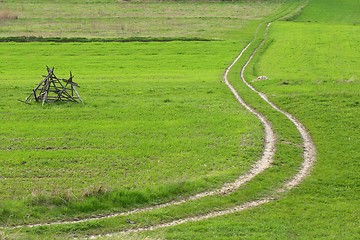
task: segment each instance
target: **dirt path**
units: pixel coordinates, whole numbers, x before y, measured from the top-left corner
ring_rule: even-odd
[[[316,147],[306,129],[302,123],[289,113],[288,113],[281,109],[269,100],[265,94],[257,90],[251,85],[247,82],[244,76],[245,70],[259,49],[262,47],[266,40],[270,26],[273,23],[269,22],[267,26],[265,32],[264,38],[257,48],[253,52],[241,70],[240,76],[242,81],[254,92],[256,93],[267,103],[274,109],[284,115],[294,124],[301,136],[303,141],[303,158],[304,160],[300,169],[296,175],[289,181],[285,185],[282,189],[278,189],[278,191],[282,191],[290,189],[296,186],[301,183],[305,177],[309,174],[313,164],[316,158]]]
[[[144,212],[166,207],[176,205],[195,200],[208,196],[226,194],[236,191],[242,185],[252,180],[255,176],[271,166],[276,149],[275,150],[276,137],[270,122],[261,114],[244,102],[238,93],[228,80],[228,75],[233,66],[237,63],[244,53],[253,43],[253,41],[246,46],[232,63],[226,70],[224,74],[224,81],[240,104],[257,117],[261,122],[264,128],[265,133],[264,148],[263,154],[260,160],[255,163],[248,172],[240,176],[234,182],[225,184],[221,189],[200,193],[179,201],[174,201],[167,203],[145,208],[137,209],[131,211],[93,216],[89,218],[77,220],[65,221],[61,221],[37,224],[21,225],[10,227],[0,227],[0,228],[13,228],[48,226],[52,225],[67,224],[72,224],[115,217],[130,215],[136,213]],[[241,69],[240,78],[250,89],[256,93],[275,110],[285,115],[297,128],[303,140],[303,156],[304,160],[301,167],[295,176],[273,193],[280,193],[285,192],[301,183],[309,173],[314,163],[316,155],[315,145],[313,143],[309,134],[304,127],[295,117],[279,108],[274,104],[270,102],[265,94],[258,91],[246,81],[244,74],[245,70],[253,58],[257,51],[264,43],[271,23],[268,23],[265,33],[264,39],[254,51]],[[268,197],[248,202],[235,207],[198,216],[186,218],[167,223],[146,227],[125,230],[121,232],[94,236],[90,236],[91,239],[103,236],[110,236],[123,233],[144,231],[173,226],[184,223],[198,221],[237,212],[264,204],[277,199],[274,195]]]
[[[250,45],[249,43],[241,52],[233,62],[226,70],[223,77],[226,84],[230,89],[239,103],[258,118],[261,122],[264,128],[265,134],[263,154],[261,158],[251,166],[250,170],[243,175],[241,175],[233,182],[224,184],[222,188],[216,190],[204,192],[176,201],[174,201],[145,208],[140,208],[126,212],[122,212],[107,214],[93,216],[88,218],[66,221],[58,221],[45,223],[21,225],[13,226],[8,228],[37,227],[64,224],[72,224],[115,217],[129,215],[153,210],[181,204],[190,201],[192,201],[209,196],[218,195],[223,195],[228,194],[237,190],[244,184],[252,180],[257,175],[271,166],[276,149],[275,147],[276,139],[274,131],[269,121],[262,115],[256,111],[249,105],[244,102],[232,85],[228,82],[228,74],[233,66],[240,58]]]
[[[286,116],[295,126],[301,135],[303,142],[303,158],[304,160],[298,172],[280,188],[276,189],[273,195],[256,200],[244,203],[235,207],[219,211],[215,211],[202,215],[180,219],[170,222],[151,226],[125,230],[121,232],[90,236],[89,239],[94,239],[105,236],[112,236],[127,233],[133,233],[158,229],[161,228],[174,226],[189,222],[194,222],[242,211],[248,209],[276,200],[281,196],[277,196],[276,193],[282,193],[288,191],[301,183],[310,172],[316,158],[316,148],[309,134],[303,124],[292,115],[282,110],[269,100],[265,94],[260,92],[247,82],[244,76],[245,70],[258,50],[264,43],[271,23],[269,23],[266,29],[264,39],[253,52],[241,70],[240,77],[243,82],[253,91],[259,95],[265,102],[269,104],[272,108]],[[242,51],[234,61],[226,70],[224,76],[224,81],[241,105],[257,116],[263,124],[265,128],[265,132],[266,136],[265,145],[269,147],[268,149],[265,147],[264,155],[273,156],[276,146],[272,145],[272,141],[275,141],[275,136],[269,122],[258,112],[244,102],[235,89],[229,82],[227,77],[230,70],[248,48],[251,44],[250,42]],[[272,160],[267,159],[258,166],[261,169],[269,167]]]

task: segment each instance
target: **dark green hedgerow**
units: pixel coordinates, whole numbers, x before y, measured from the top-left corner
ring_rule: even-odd
[[[217,41],[219,40],[213,39],[198,38],[196,37],[188,38],[184,37],[174,38],[161,38],[141,37],[119,38],[83,38],[75,37],[71,38],[55,37],[45,37],[25,36],[19,37],[6,37],[0,38],[0,42],[56,42],[60,43],[75,42],[85,43],[92,42],[162,42],[183,41],[187,42],[194,41],[202,42],[207,41]]]

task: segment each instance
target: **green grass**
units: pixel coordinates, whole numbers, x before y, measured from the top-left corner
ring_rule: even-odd
[[[312,0],[310,4],[306,7],[304,12],[296,19],[296,21],[317,22],[324,24],[333,24],[337,25],[340,24],[359,25],[360,23],[359,17],[360,11],[359,7],[360,1],[358,0],[330,0],[325,2],[321,0]]]
[[[152,164],[136,166],[128,172],[136,176],[129,176],[125,179],[110,179],[129,184],[130,191],[124,191],[120,189],[116,189],[107,194],[102,194],[98,197],[91,197],[77,201],[68,197],[68,189],[43,196],[39,194],[31,199],[29,209],[22,206],[21,211],[14,211],[15,207],[23,202],[19,201],[6,201],[3,214],[5,223],[10,224],[17,221],[31,222],[40,219],[65,217],[111,210],[115,207],[120,210],[146,204],[160,202],[180,195],[184,196],[209,187],[219,186],[221,181],[207,177],[200,177],[202,167],[208,167],[209,163],[216,163],[211,158],[216,157],[209,149],[215,148],[219,150],[217,146],[210,145],[206,148],[195,148],[193,153],[205,160],[198,167],[195,161],[189,162],[189,176],[196,176],[199,182],[191,182],[191,178],[178,177],[181,181],[177,182],[174,174],[177,170],[182,174],[186,173],[186,168],[179,168],[183,163],[180,159],[176,160],[177,154],[172,154],[173,148],[178,149],[182,156],[187,155],[186,148],[193,149],[195,144],[199,145],[206,134],[198,136],[204,130],[209,134],[215,137],[213,144],[218,145],[221,138],[213,135],[218,127],[224,124],[224,119],[218,119],[219,111],[210,113],[211,108],[222,109],[229,103],[233,104],[234,109],[238,115],[239,107],[223,84],[219,83],[223,71],[229,63],[222,63],[223,59],[227,59],[230,48],[234,52],[239,51],[239,44],[230,42],[184,43],[167,43],[167,47],[160,43],[128,43],[127,47],[122,50],[118,56],[108,57],[114,50],[105,51],[110,46],[124,46],[124,43],[99,43],[77,44],[71,49],[72,44],[47,44],[39,43],[29,44],[33,48],[38,45],[42,46],[36,51],[40,55],[35,57],[40,59],[44,52],[49,52],[48,47],[62,50],[60,54],[53,59],[66,59],[60,55],[72,58],[71,62],[79,64],[78,68],[83,70],[80,75],[91,79],[98,75],[93,81],[87,80],[91,94],[86,94],[86,89],[83,90],[84,96],[94,94],[94,99],[83,97],[85,102],[89,102],[84,109],[89,108],[89,113],[102,113],[109,109],[105,117],[113,120],[102,122],[99,114],[96,120],[92,118],[80,119],[77,123],[84,121],[89,125],[83,130],[92,129],[96,129],[100,126],[108,125],[115,121],[116,128],[122,132],[129,129],[136,134],[131,136],[134,140],[134,144],[141,144],[142,138],[147,136],[149,140],[156,138],[155,145],[140,145],[142,152],[138,153],[139,148],[128,154],[141,159],[141,153],[157,153],[155,146],[160,148],[159,154],[164,153],[165,149],[171,156],[169,161],[178,163],[172,169],[170,164],[166,165],[162,161],[153,172],[147,168]],[[202,214],[210,210],[226,208],[271,193],[273,188],[279,186],[295,172],[301,159],[299,144],[300,139],[294,127],[285,121],[285,126],[282,117],[265,107],[265,111],[268,111],[280,137],[281,141],[277,145],[278,151],[274,168],[259,177],[240,191],[224,198],[212,197],[203,199],[195,204],[190,203],[183,205],[134,216],[139,224],[147,225],[198,214]],[[124,217],[113,219],[107,219],[89,223],[39,228],[32,230],[23,230],[29,234],[43,238],[47,236],[51,238],[60,233],[70,235],[74,234],[78,235],[94,233],[109,232],[126,227]],[[253,146],[247,157],[248,165],[259,157],[261,142],[261,128],[251,115],[241,110],[242,114],[239,119],[248,120],[245,124],[249,127],[243,138],[236,138],[233,147],[239,151],[238,153],[244,154],[243,146]],[[163,133],[165,135],[170,132],[176,140],[166,135],[166,141],[159,141],[162,135],[151,133],[161,130],[169,121],[161,122],[163,114],[170,113],[169,119],[175,114],[177,119],[182,111],[187,123],[194,113],[201,114],[194,122],[190,122],[187,126],[196,126],[197,131],[191,133],[190,140],[195,137],[194,142],[181,145],[181,134],[190,130],[179,129],[180,136],[175,134],[176,121],[172,123],[169,129],[165,129]],[[116,152],[116,141],[121,142],[122,138],[110,138],[117,131],[112,130],[105,138],[111,147],[111,154],[100,159],[101,163],[95,163],[93,168],[101,172],[100,164],[108,171],[117,169],[111,169],[114,160],[111,156]],[[144,135],[132,128],[139,118],[152,119],[151,125],[144,126]],[[224,154],[227,163],[228,157],[233,155],[235,165],[230,165],[223,167],[228,173],[232,167],[239,165],[239,155],[226,150]],[[224,95],[216,97],[210,96],[215,102],[207,102],[208,96],[215,93],[213,89],[209,88],[212,84],[219,86]],[[125,102],[106,102],[109,97],[109,90],[112,97],[121,91],[120,96],[126,95]],[[84,49],[88,50],[86,60],[90,62],[97,58],[103,68],[103,72],[94,64],[87,67],[88,62],[82,62],[84,58]],[[93,140],[95,146],[100,134],[86,134],[86,140],[78,144],[82,146]],[[109,114],[114,108],[121,109],[125,103],[129,106],[119,115]],[[153,177],[154,172],[157,176],[146,181],[149,185],[139,185],[138,178]],[[139,55],[133,56],[133,62],[130,54],[126,54],[127,51],[135,51],[128,46],[137,47]],[[121,120],[129,119],[129,123],[123,129],[114,119],[120,118],[119,123],[124,124]],[[108,152],[107,144],[102,144],[101,149],[97,149],[93,158],[99,157],[98,151],[104,150]],[[148,78],[139,82],[119,79],[126,78]],[[167,179],[171,177],[172,181],[166,186],[162,187],[162,179]],[[234,129],[227,124],[223,127],[230,133],[235,134]],[[157,106],[163,108],[167,105],[165,112],[154,112]],[[140,67],[142,73],[133,74],[134,66]],[[68,182],[60,180],[56,186],[61,188],[61,184],[69,186]],[[123,65],[121,74],[114,66],[117,61],[119,66]],[[108,89],[105,95],[97,95],[101,89]],[[130,116],[131,110],[142,115],[137,117]],[[237,72],[232,72],[232,79],[238,79]],[[21,44],[11,43],[3,46],[22,46]],[[213,83],[204,79],[213,79],[213,75],[218,75]],[[138,189],[134,189],[134,182],[129,182],[133,177],[136,181],[136,185]],[[84,168],[84,160],[75,164]],[[94,154],[87,154],[90,163],[95,161],[90,157]],[[170,52],[158,53],[159,49],[166,49]],[[102,81],[100,87],[99,80],[103,78],[112,80],[108,81]],[[100,185],[96,185],[89,190],[98,190]],[[238,128],[240,122],[234,122],[234,127]],[[100,45],[102,50],[101,54],[96,50]],[[101,129],[110,130],[112,127],[101,127]],[[158,56],[160,61],[154,61],[154,56]],[[36,106],[34,110],[39,112],[40,106]],[[128,118],[123,118],[121,114],[128,114]],[[53,112],[53,108],[47,107],[46,110]],[[153,120],[160,118],[159,125]],[[79,176],[79,180],[83,181],[85,176]],[[211,115],[205,116],[202,109]],[[111,166],[104,164],[104,160],[108,161]],[[215,165],[211,165],[211,172],[215,169]],[[31,215],[25,215],[26,211],[31,211]],[[204,129],[199,132],[199,124],[203,121],[200,129]],[[116,83],[120,85],[118,89],[114,88]],[[226,109],[226,116],[229,116],[229,109]],[[177,144],[171,145],[163,144],[172,142]],[[172,104],[177,110],[171,111]],[[74,110],[77,114],[82,107]],[[74,139],[74,143],[78,142],[81,138]],[[131,73],[127,73],[125,69],[131,69]],[[81,130],[77,130],[77,136],[81,134]],[[58,150],[60,157],[65,155]],[[147,95],[142,102],[138,100]],[[208,124],[215,120],[214,126]],[[70,50],[71,54],[66,52],[65,48]],[[161,75],[164,81],[158,80]],[[205,60],[199,62],[198,57]],[[59,111],[63,110],[63,105],[61,105]],[[221,175],[223,183],[225,175]],[[125,55],[122,62],[121,54]],[[240,123],[242,129],[246,126]],[[160,87],[161,92],[155,91]],[[181,60],[174,60],[175,56]],[[140,60],[144,61],[144,64],[140,64]],[[179,81],[173,80],[178,78],[182,79]],[[143,121],[138,124],[143,124],[147,121]],[[226,133],[227,138],[232,136]],[[95,173],[91,178],[97,177]],[[155,100],[154,104],[149,99]],[[154,131],[153,126],[158,126]],[[86,151],[93,150],[89,147]],[[164,176],[164,171],[169,174]],[[45,183],[40,188],[46,187]],[[14,62],[18,59],[14,56]],[[60,62],[66,67],[66,63]],[[67,74],[64,70],[61,74]],[[9,83],[14,82],[10,78]],[[63,111],[69,112],[69,108]],[[239,139],[242,143],[239,147]],[[112,65],[107,68],[106,64]],[[137,134],[141,137],[136,139]],[[95,45],[94,49],[89,47]],[[66,152],[72,154],[71,150]],[[159,183],[153,181],[158,179]],[[71,121],[66,120],[66,124]],[[152,155],[149,160],[153,160]],[[145,170],[141,171],[142,166]]]
[[[274,53],[263,56],[260,61],[255,67],[255,71],[260,75],[264,75],[268,74],[271,78],[278,81],[278,85],[288,80],[289,85],[297,85],[298,89],[294,88],[293,91],[312,91],[316,88],[321,88],[323,82],[332,83],[338,83],[342,86],[348,83],[355,83],[360,79],[359,72],[357,68],[358,60],[359,45],[358,26],[348,25],[324,25],[316,23],[310,25],[306,23],[291,23],[284,22],[273,24],[270,36],[272,40],[270,47]],[[311,89],[303,88],[301,84],[307,84],[313,82]],[[264,64],[276,58],[276,64],[272,65]],[[291,34],[280,37],[285,32],[289,32],[291,29]],[[311,39],[311,41],[304,41],[305,37]],[[277,47],[275,52],[275,47],[281,45],[284,49]]]
[[[260,156],[262,135],[259,123],[253,121],[253,116],[239,107],[220,80],[229,52],[236,52],[237,44],[216,42],[199,43],[172,42],[165,45],[160,43],[122,43],[54,44],[50,43],[2,44],[0,48],[3,53],[1,92],[11,88],[10,94],[0,100],[2,125],[1,130],[2,174],[0,196],[3,201],[11,199],[18,201],[24,198],[39,198],[50,197],[50,200],[35,200],[51,206],[65,204],[57,198],[67,195],[69,199],[64,202],[81,200],[89,188],[102,186],[107,191],[114,192],[127,190],[144,196],[140,203],[144,203],[154,202],[178,195],[185,195],[219,185],[234,178]],[[41,80],[45,63],[63,67],[55,72],[59,77],[68,75],[67,71],[72,70],[76,81],[80,86],[79,91],[84,101],[84,106],[70,103],[57,105],[23,104],[16,100],[26,98],[35,84]],[[128,207],[110,194],[110,207],[99,203],[98,209],[116,207]],[[22,75],[13,75],[13,72],[26,72],[28,77],[23,80]],[[20,61],[21,56],[29,56],[27,61]],[[128,199],[131,206],[139,203]],[[97,209],[91,208],[82,212],[89,212]],[[199,63],[198,58],[205,59]]]
[[[221,80],[223,71],[252,35],[258,22],[255,15],[250,20],[246,15],[242,20],[247,24],[238,26],[243,32],[231,35],[232,39],[242,36],[238,41],[143,43],[105,43],[101,42],[85,43],[0,43],[3,62],[1,68],[3,91],[12,90],[6,97],[1,99],[2,135],[1,141],[4,171],[1,180],[1,222],[6,225],[76,217],[92,214],[123,210],[158,203],[222,185],[248,169],[251,163],[260,157],[262,141],[261,126],[250,113],[239,107]],[[278,166],[240,192],[218,201],[217,196],[202,200],[195,205],[191,203],[170,209],[159,210],[140,223],[147,224],[203,213],[212,209],[228,207],[268,193],[295,171],[300,160],[299,147],[293,147],[279,143]],[[56,74],[61,77],[67,76],[69,69],[74,72],[76,81],[81,85],[80,92],[86,106],[67,104],[41,107],[35,104],[28,106],[16,101],[21,96],[26,97],[31,89],[41,78],[45,64],[56,66]],[[123,217],[97,222],[26,230],[19,235],[9,234],[14,238],[35,236],[52,238],[58,234],[84,234],[111,231],[124,223]],[[281,137],[288,142],[299,142],[298,137],[292,126],[287,126],[293,134]],[[236,8],[244,3],[209,5],[210,6]],[[259,2],[248,6],[259,10],[266,5]],[[218,17],[212,17],[206,22],[218,22]],[[283,156],[288,154],[294,157],[288,161]],[[279,8],[278,3],[267,10]],[[156,32],[155,37],[163,36],[161,32]],[[228,38],[229,31],[221,37]],[[76,37],[82,34],[76,31]],[[279,174],[281,166],[284,172]],[[192,7],[198,4],[185,5]],[[206,37],[214,37],[208,33]]]
[[[221,186],[224,182],[232,180],[247,169],[261,154],[262,136],[261,127],[252,115],[239,107],[221,80],[223,71],[251,36],[246,33],[254,31],[258,17],[268,13],[279,7],[279,3],[254,3],[207,3],[207,23],[216,23],[224,10],[230,14],[241,14],[240,10],[248,15],[235,17],[246,25],[235,26],[243,29],[241,41],[142,43],[113,43],[95,42],[83,43],[79,42],[57,43],[1,43],[0,50],[2,55],[1,72],[1,90],[12,89],[0,102],[3,122],[1,144],[3,171],[1,181],[1,220],[3,224],[43,221],[47,219],[61,219],[104,212],[117,211],[167,201],[208,189]],[[16,101],[26,97],[34,86],[42,79],[46,65],[55,66],[58,77],[65,77],[71,69],[81,87],[79,91],[86,105],[61,104],[42,107],[38,104],[26,105]],[[204,8],[204,3],[152,3],[141,9],[144,19],[137,15],[131,16],[142,21],[152,17],[165,18],[170,16],[159,16],[159,12],[172,7],[177,16],[192,15],[182,11],[191,11],[198,17],[200,6]],[[90,17],[89,9],[96,7],[105,8],[111,16],[113,5],[92,3],[70,5],[56,2],[56,7],[62,9],[59,14],[76,9],[84,19]],[[32,15],[38,8],[55,7],[49,2],[30,3],[31,8],[25,3],[6,1],[5,6],[14,9],[22,9],[23,13],[19,18]],[[144,3],[128,4],[120,14],[129,14],[129,8],[137,8]],[[11,35],[11,31],[6,30],[6,24],[19,24],[15,21],[3,23],[2,28],[7,35]],[[150,40],[162,39],[163,33],[156,31]],[[81,32],[71,30],[71,39],[77,39]],[[177,37],[169,40],[180,40],[183,36],[177,31]],[[98,39],[107,35],[102,32],[94,36]],[[211,29],[216,31],[216,24],[208,28],[207,38]],[[37,36],[48,36],[42,32]],[[231,26],[221,29],[228,31]],[[236,12],[229,13],[230,8]]]
[[[295,115],[309,130],[317,147],[317,160],[314,170],[304,183],[281,200],[258,208],[227,216],[197,223],[186,224],[156,231],[152,236],[161,236],[167,239],[330,239],[358,239],[360,235],[359,222],[359,183],[358,164],[360,143],[358,139],[360,122],[358,117],[360,113],[359,100],[359,49],[359,26],[353,26],[352,22],[357,20],[354,16],[343,22],[342,16],[349,17],[348,13],[360,7],[357,1],[320,1],[313,0],[299,17],[303,21],[323,21],[327,24],[312,23],[275,23],[271,29],[267,48],[249,69],[253,71],[247,74],[250,79],[258,75],[267,75],[271,80],[254,82],[254,86],[269,96],[271,100],[287,111]],[[329,20],[324,20],[323,12]]]
[[[12,91],[0,100],[2,125],[1,130],[2,161],[5,176],[18,178],[1,178],[1,215],[3,224],[64,218],[131,208],[162,202],[218,186],[245,171],[261,152],[262,134],[260,124],[235,102],[221,80],[224,69],[252,36],[259,18],[279,8],[279,3],[206,3],[150,3],[150,11],[142,9],[146,20],[166,9],[165,19],[172,13],[179,17],[185,15],[195,21],[199,13],[208,15],[206,31],[192,32],[200,26],[191,24],[185,37],[228,39],[232,41],[144,43],[11,43],[0,43],[1,63],[1,92]],[[252,82],[254,86],[268,95],[272,101],[298,118],[309,130],[317,147],[317,162],[310,176],[297,188],[284,195],[278,201],[236,214],[135,235],[131,238],[173,239],[359,239],[358,163],[359,135],[359,83],[358,59],[359,41],[356,13],[357,1],[344,1],[340,8],[338,2],[313,0],[300,15],[295,14],[295,22],[277,22],[272,25],[268,41],[246,73],[250,81],[260,75],[267,75],[271,80]],[[232,194],[220,197],[214,196],[180,205],[127,216],[69,225],[40,227],[31,229],[3,230],[3,236],[13,239],[60,239],[112,232],[131,227],[125,222],[126,217],[136,221],[136,226],[147,226],[230,207],[271,194],[298,170],[301,160],[301,140],[294,126],[285,118],[265,104],[239,81],[240,62],[230,74],[230,79],[243,97],[271,121],[278,137],[275,161],[272,167]],[[75,74],[85,106],[66,104],[42,107],[35,104],[28,106],[15,101],[19,95],[28,95],[27,84],[41,75],[47,62],[60,67],[55,69],[58,76],[67,76],[69,69]],[[243,31],[234,32],[231,25],[220,30],[216,22],[222,19],[223,10],[233,18],[245,6],[261,8],[272,6],[267,12],[242,18],[244,25],[238,25]],[[150,21],[146,23],[162,29],[143,36],[176,38],[183,35],[179,28],[171,32],[162,21]],[[71,36],[69,28],[65,28],[64,37],[82,37],[85,31],[75,25]],[[127,37],[104,30],[91,36],[100,38]],[[36,31],[36,36],[45,37],[53,36],[50,30]],[[79,15],[86,20],[90,16],[88,10],[96,2],[89,2],[90,6]],[[127,11],[135,6],[145,6],[144,3],[125,4]],[[14,32],[21,33],[21,27],[8,20],[5,24],[14,24]],[[17,6],[15,2],[6,1],[8,9]],[[56,2],[60,8],[67,6]],[[206,5],[208,11],[200,10]],[[125,236],[114,239],[129,239]]]
[[[205,5],[210,9],[205,22],[214,24],[206,29],[206,38],[222,38],[230,34],[234,39],[241,36],[237,41],[142,43],[138,42],[120,43],[91,42],[87,43],[1,43],[1,93],[9,92],[1,96],[1,162],[4,170],[1,175],[1,222],[5,225],[77,217],[90,214],[112,212],[167,201],[208,189],[221,186],[225,181],[230,181],[249,168],[250,164],[260,157],[262,144],[262,128],[251,114],[239,107],[221,80],[223,72],[235,55],[252,36],[260,16],[271,13],[282,5],[278,3],[213,3]],[[73,72],[85,105],[61,104],[42,107],[38,104],[24,105],[16,100],[26,98],[32,87],[42,79],[46,65],[55,66],[55,73],[60,77],[67,77],[69,69]],[[35,236],[42,232],[51,236],[58,233],[111,231],[119,223],[120,219],[101,224],[75,225],[66,231],[62,228],[35,229]],[[169,7],[177,8],[175,16],[199,14],[199,5],[203,8],[205,3],[165,3],[161,5],[157,3],[146,6],[151,8],[150,14],[156,14],[156,8]],[[201,213],[217,206],[216,197],[202,202],[203,208],[194,211],[191,203],[184,212],[181,207],[173,209],[175,216],[182,217],[192,211]],[[244,12],[235,12],[236,27],[244,31],[234,34],[232,27],[219,24],[223,10],[229,14],[229,8],[239,9]],[[21,29],[25,22],[9,21],[2,22],[1,29],[9,36],[23,36]],[[22,9],[27,12],[27,4],[7,1],[5,5],[10,9]],[[90,37],[128,37],[125,35],[114,35],[101,32]],[[151,39],[167,37],[161,30],[150,33]],[[235,202],[236,195],[224,200],[224,206],[232,206]],[[43,3],[31,5],[31,11],[45,7]],[[177,28],[175,40],[185,37]],[[169,26],[156,20],[155,28]],[[65,10],[75,6],[56,3]],[[77,32],[70,37],[82,37],[81,28]],[[54,36],[35,31],[38,37]],[[17,34],[12,34],[6,27],[8,23]],[[188,36],[192,37],[191,27],[199,28],[191,23]],[[136,17],[141,22],[152,17]],[[179,13],[179,5],[185,7],[184,13]],[[57,20],[64,26],[65,18]],[[252,197],[257,186],[250,191]],[[127,8],[120,14],[128,14]],[[133,8],[139,5],[125,5]],[[98,6],[110,8],[106,4]],[[61,37],[71,36],[64,33]],[[19,20],[25,16],[19,14]],[[263,191],[268,191],[266,185]],[[30,25],[36,27],[37,23]]]

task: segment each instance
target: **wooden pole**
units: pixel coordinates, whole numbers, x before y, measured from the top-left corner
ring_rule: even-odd
[[[77,96],[84,106],[84,103],[81,98],[76,89],[73,85],[72,88],[75,92]]]

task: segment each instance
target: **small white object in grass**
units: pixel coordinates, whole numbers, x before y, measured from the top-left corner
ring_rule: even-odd
[[[258,75],[257,80],[267,80],[270,79],[266,76],[259,76]]]

